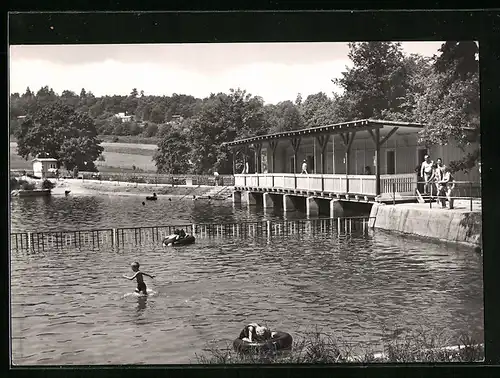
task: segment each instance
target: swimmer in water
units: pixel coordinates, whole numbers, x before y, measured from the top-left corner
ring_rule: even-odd
[[[145,206],[145,202],[143,200],[142,205]]]
[[[128,277],[124,275],[122,277],[131,280],[136,279],[137,281],[137,289],[135,290],[137,293],[147,295],[147,288],[143,278],[143,276],[146,276],[152,279],[155,277],[139,270],[140,265],[137,261],[131,264],[132,271],[136,273],[131,277]]]

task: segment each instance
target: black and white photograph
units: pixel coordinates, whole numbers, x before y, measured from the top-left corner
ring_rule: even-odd
[[[20,366],[191,364],[431,363],[484,361],[484,324],[480,128],[479,41],[363,41],[338,42],[70,44],[13,44],[9,46],[10,286],[11,365]]]

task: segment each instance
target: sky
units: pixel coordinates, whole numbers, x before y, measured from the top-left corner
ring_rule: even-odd
[[[9,53],[10,93],[24,93],[28,86],[35,92],[46,84],[59,94],[64,90],[71,90],[79,94],[83,87],[97,96],[110,95],[128,95],[134,87],[148,95],[159,95],[186,94],[201,98],[220,92],[228,92],[230,88],[241,88],[254,95],[261,96],[267,104],[289,100],[294,101],[300,92],[303,98],[321,91],[329,95],[342,92],[330,79],[339,78],[347,66],[351,66],[347,43],[241,43],[237,44],[171,44],[111,45],[11,45]],[[418,53],[425,56],[437,54],[442,42],[402,42],[404,53]]]

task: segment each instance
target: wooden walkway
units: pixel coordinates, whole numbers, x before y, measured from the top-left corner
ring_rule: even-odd
[[[233,238],[286,236],[301,234],[315,234],[334,233],[338,235],[348,234],[354,232],[367,232],[369,217],[349,217],[347,218],[323,218],[307,220],[264,221],[254,222],[211,224],[191,224],[177,225],[89,230],[55,231],[11,233],[10,240],[10,250],[44,251],[52,249],[83,248],[98,249],[102,247],[111,247],[127,245],[143,245],[160,244],[165,237],[172,234],[177,229],[181,229],[199,239],[222,238],[229,237]]]

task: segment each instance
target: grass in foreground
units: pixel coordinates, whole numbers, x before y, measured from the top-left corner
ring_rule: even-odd
[[[300,337],[294,337],[293,350],[287,351],[247,354],[235,353],[230,344],[225,348],[208,347],[205,354],[196,355],[197,362],[203,364],[325,364],[348,363],[415,363],[458,362],[481,362],[484,358],[484,347],[471,338],[465,335],[460,338],[458,345],[454,346],[443,335],[421,330],[396,336],[392,335],[384,339],[378,354],[373,350],[365,348],[355,348],[344,343],[330,335],[317,331],[308,333]],[[354,352],[355,349],[362,352]]]

